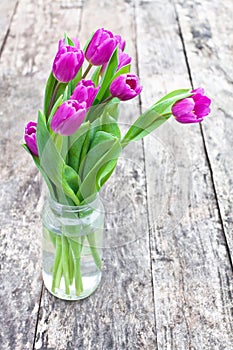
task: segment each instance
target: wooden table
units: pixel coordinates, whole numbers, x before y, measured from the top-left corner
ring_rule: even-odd
[[[0,277],[1,307],[0,350],[30,349],[57,350],[95,349],[108,350],[117,349],[229,350],[233,349],[232,326],[232,259],[233,243],[232,239],[233,149],[232,127],[233,85],[233,0],[221,2],[213,0],[145,0],[140,1],[126,0],[111,1],[105,0],[0,0],[1,86],[1,273]],[[65,302],[52,297],[43,286],[41,274],[41,229],[40,212],[43,201],[38,173],[30,158],[22,148],[24,126],[28,120],[36,119],[37,111],[42,105],[43,90],[56,50],[57,42],[65,30],[72,36],[78,36],[83,43],[97,27],[104,27],[122,35],[128,41],[128,51],[133,57],[132,71],[137,72],[144,87],[140,100],[128,105],[121,121],[127,123],[135,119],[143,105],[147,107],[168,91],[182,87],[203,86],[213,100],[212,113],[201,125],[181,125],[172,120],[143,141],[131,146],[123,155],[116,173],[103,193],[107,210],[106,223],[107,233],[114,232],[104,252],[104,269],[101,285],[92,296],[80,302]],[[107,202],[114,209],[110,212]]]

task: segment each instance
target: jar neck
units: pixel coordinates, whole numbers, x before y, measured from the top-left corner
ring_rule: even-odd
[[[79,214],[77,215],[81,214],[83,215],[88,214],[92,212],[98,208],[100,201],[99,194],[97,194],[96,198],[92,202],[78,206],[72,205],[62,204],[56,201],[50,197],[47,197],[47,200],[50,207],[53,211],[54,213],[59,214]]]

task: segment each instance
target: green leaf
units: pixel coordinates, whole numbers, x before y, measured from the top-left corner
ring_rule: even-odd
[[[91,79],[95,85],[95,87],[97,87],[99,82],[99,77],[102,66],[100,66],[96,68],[91,78]]]
[[[106,68],[103,76],[100,83],[100,89],[94,101],[93,105],[100,103],[103,99],[103,97],[105,93],[109,88],[111,81],[115,73],[118,66],[118,48],[117,46],[113,53]]]
[[[175,98],[177,100],[178,97],[178,101],[180,99],[186,98],[188,93],[190,97],[192,94],[191,92],[190,94],[190,89],[177,89],[179,90],[175,90],[166,95],[154,104],[156,104],[157,105],[166,100],[171,100],[169,99]]]
[[[90,147],[89,151],[86,156],[84,160],[85,164],[83,168],[83,177],[84,179],[87,175],[95,165],[97,161],[103,157],[106,152],[111,148],[115,141],[115,137],[112,136],[112,135],[102,131],[98,131],[95,135]]]
[[[82,76],[82,67],[81,67],[78,72],[75,78],[68,83],[68,88],[67,99],[69,99],[75,89],[75,88],[80,80],[81,80]]]
[[[61,95],[64,95],[66,88],[68,84],[66,83],[59,83],[58,91],[57,91],[55,99],[55,103],[57,100],[58,99],[59,99]]]
[[[92,32],[92,33],[88,39],[84,46],[83,52],[86,53],[87,48],[94,34],[94,32]]]
[[[81,179],[83,179],[82,172],[83,174],[83,169],[85,162],[87,152],[88,153],[92,139],[93,139],[93,134],[94,136],[95,130],[92,128],[91,128],[87,131],[86,135],[85,140],[84,140],[80,156],[79,161],[79,168],[78,172]]]
[[[119,112],[119,108],[120,100],[118,98],[114,98],[106,104],[104,110],[103,114],[108,114],[112,117],[117,121],[118,120]]]
[[[119,76],[123,74],[126,74],[130,72],[130,67],[131,67],[130,65],[126,65],[126,66],[121,67],[114,75],[111,80],[109,84],[109,86],[111,85],[112,81],[116,79]],[[104,97],[103,95],[103,100],[110,96],[110,92],[108,88],[105,92]]]
[[[45,90],[44,103],[44,113],[46,117],[47,117],[49,106],[53,92],[57,83],[57,81],[53,75],[53,73],[51,72],[47,81]]]
[[[48,187],[50,194],[53,199],[56,199],[53,186],[51,182],[47,176],[45,172],[41,167],[40,165],[40,161],[39,157],[36,156],[32,154],[30,150],[28,148],[26,144],[22,144],[23,148],[31,155],[36,166],[41,173]]]
[[[50,126],[52,118],[60,105],[62,104],[63,100],[63,96],[61,95],[57,100],[54,105],[51,111],[48,119],[48,123],[47,123],[50,128]]]
[[[122,146],[125,147],[128,143],[132,141],[136,141],[144,137],[150,133],[161,125],[167,120],[171,117],[172,113],[171,112],[172,107],[174,103],[181,99],[186,98],[191,96],[190,90],[186,89],[187,90],[177,90],[167,95],[156,103],[148,110],[141,115],[134,123],[129,129],[122,141]]]
[[[106,112],[107,108],[102,115],[100,119],[101,129],[107,133],[108,133],[118,138],[119,139],[121,139],[121,132],[119,127],[118,124],[114,118],[110,116],[108,111],[107,110]]]
[[[107,165],[108,163],[118,159],[120,153],[122,149],[120,143],[118,139],[115,139],[114,143],[112,143],[111,147],[103,154],[101,158],[96,158],[97,161],[96,161],[94,165],[84,179],[81,185],[78,193],[78,197],[83,199],[84,203],[91,199],[95,196],[96,192],[98,192],[100,188],[99,181],[100,176],[99,172],[102,167]]]
[[[98,187],[101,188],[104,184],[110,177],[115,169],[115,168],[117,164],[118,159],[117,159],[109,162],[104,165],[103,166],[99,171],[97,175],[98,183]]]
[[[49,178],[58,188],[62,188],[62,173],[64,164],[65,164],[61,156],[58,152],[54,144],[50,134],[47,128],[46,121],[44,114],[40,110],[38,114],[38,119],[36,136],[41,168],[42,168]]]
[[[63,180],[62,178],[63,184],[63,188],[65,183],[66,183],[66,185],[70,187],[70,188],[75,194],[78,190],[80,185],[80,179],[78,175],[75,171],[74,169],[67,165],[64,165],[63,170]]]
[[[119,76],[123,74],[126,74],[130,72],[131,66],[129,63],[128,65],[126,65],[120,68],[114,75],[112,79],[112,81],[114,80]]]
[[[90,122],[85,122],[87,123],[83,123],[77,131],[69,137],[69,146],[68,159],[68,163],[78,174],[79,170],[80,160],[82,148],[83,148],[83,144],[86,138],[86,135],[90,128]]]

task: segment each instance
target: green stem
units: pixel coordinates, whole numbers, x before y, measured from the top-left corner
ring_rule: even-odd
[[[112,96],[107,97],[105,100],[104,100],[100,103],[102,104],[106,103],[110,101],[115,97]]]
[[[61,259],[62,251],[61,237],[59,236],[57,236],[56,239],[56,250],[54,263],[53,268],[52,288],[52,292],[55,292],[56,283],[57,275],[59,268],[59,264]]]
[[[80,262],[81,258],[77,258],[79,259],[75,260],[75,285],[76,295],[79,296],[83,291],[83,287],[81,271],[81,266]]]
[[[48,112],[48,116],[50,115],[53,105],[55,101],[56,96],[59,88],[61,84],[61,82],[58,82],[55,88],[51,99],[49,105]]]
[[[55,283],[55,288],[60,288],[60,284],[62,276],[63,271],[62,264],[62,260],[61,258],[59,264],[58,269],[56,274]]]
[[[71,248],[69,244],[69,275],[70,285],[72,285],[74,276],[74,261]]]
[[[76,295],[79,296],[83,291],[83,287],[81,269],[81,263],[80,265],[81,257],[81,253],[83,245],[84,237],[81,237],[81,241],[80,243],[71,239],[69,241],[70,246],[72,251],[74,264],[74,271],[75,285]]]
[[[86,79],[85,78],[91,69],[92,68],[92,64],[90,62],[82,77],[82,79]]]
[[[69,283],[69,246],[67,238],[62,233],[62,264],[63,272],[65,283],[65,288],[66,294],[70,294]]]
[[[86,236],[88,240],[89,246],[94,260],[96,265],[97,266],[100,271],[101,269],[101,267],[102,263],[98,252],[96,248],[95,235],[95,234],[93,231],[92,233]]]

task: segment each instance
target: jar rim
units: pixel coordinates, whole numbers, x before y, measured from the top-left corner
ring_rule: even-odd
[[[84,212],[96,209],[98,204],[100,200],[99,195],[99,193],[97,193],[96,198],[92,201],[89,203],[84,204],[79,206],[73,205],[63,204],[55,200],[50,196],[47,197],[47,199],[51,208],[57,212],[74,213]]]

